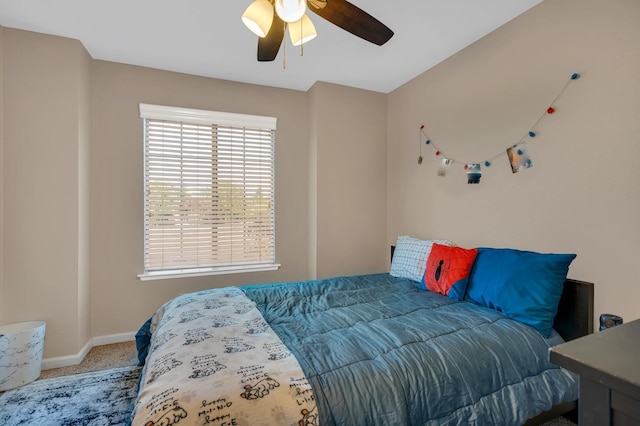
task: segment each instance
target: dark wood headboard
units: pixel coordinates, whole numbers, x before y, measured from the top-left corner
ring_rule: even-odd
[[[557,314],[554,320],[554,329],[567,341],[572,340],[593,333],[594,315],[594,285],[592,283],[570,279],[567,279],[564,284],[564,288],[558,308]],[[393,258],[393,253],[396,247],[391,245],[391,258]]]
[[[594,285],[592,283],[570,279],[567,279],[564,284],[564,288],[558,308],[557,314],[554,320],[554,329],[567,341],[569,341],[593,333],[594,315]]]

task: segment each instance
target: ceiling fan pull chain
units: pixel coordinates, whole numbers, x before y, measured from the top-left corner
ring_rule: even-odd
[[[286,42],[284,42],[282,43],[283,47],[283,69],[286,69]],[[286,22],[284,25],[284,30],[282,31],[286,32]]]
[[[301,20],[300,25],[300,38],[302,42],[300,44],[300,55],[302,58],[303,54],[303,47],[305,43],[304,44],[303,37],[303,20]]]

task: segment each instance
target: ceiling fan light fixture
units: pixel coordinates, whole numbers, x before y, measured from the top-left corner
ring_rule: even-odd
[[[305,15],[306,9],[306,0],[275,0],[275,10],[279,17],[284,21],[288,23],[299,21]]]
[[[259,37],[265,37],[268,33],[272,25],[274,12],[272,4],[267,0],[255,0],[245,11],[241,18],[246,27]]]
[[[312,21],[306,13],[305,13],[301,19],[295,22],[288,24],[290,38],[293,46],[298,46],[305,43],[309,42],[317,36],[317,33]]]

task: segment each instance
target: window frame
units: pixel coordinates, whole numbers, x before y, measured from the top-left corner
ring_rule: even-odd
[[[279,269],[281,265],[275,262],[276,253],[275,232],[275,134],[277,119],[272,117],[233,113],[169,106],[139,103],[140,116],[143,120],[143,142],[144,156],[143,167],[144,189],[143,203],[144,221],[143,232],[144,256],[143,263],[144,273],[137,275],[140,280],[154,280],[213,275],[252,272],[270,271]],[[270,261],[250,263],[239,262],[218,266],[208,266],[202,267],[197,265],[181,268],[175,268],[147,269],[148,233],[146,215],[147,215],[148,195],[147,158],[146,152],[147,146],[146,119],[209,126],[223,126],[231,128],[250,129],[272,132],[271,148],[273,152],[272,166],[271,217],[271,244],[272,256]]]

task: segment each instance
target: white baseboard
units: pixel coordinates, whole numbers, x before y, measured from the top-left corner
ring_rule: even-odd
[[[49,358],[42,359],[42,370],[71,366],[80,364],[87,354],[94,346],[98,346],[129,341],[135,340],[135,336],[136,332],[131,332],[127,333],[123,333],[103,336],[97,336],[90,339],[77,354],[65,356]]]
[[[124,333],[102,336],[96,336],[91,339],[92,346],[99,346],[104,345],[124,342],[131,341],[135,340],[135,336],[136,332],[127,332],[129,333]]]

